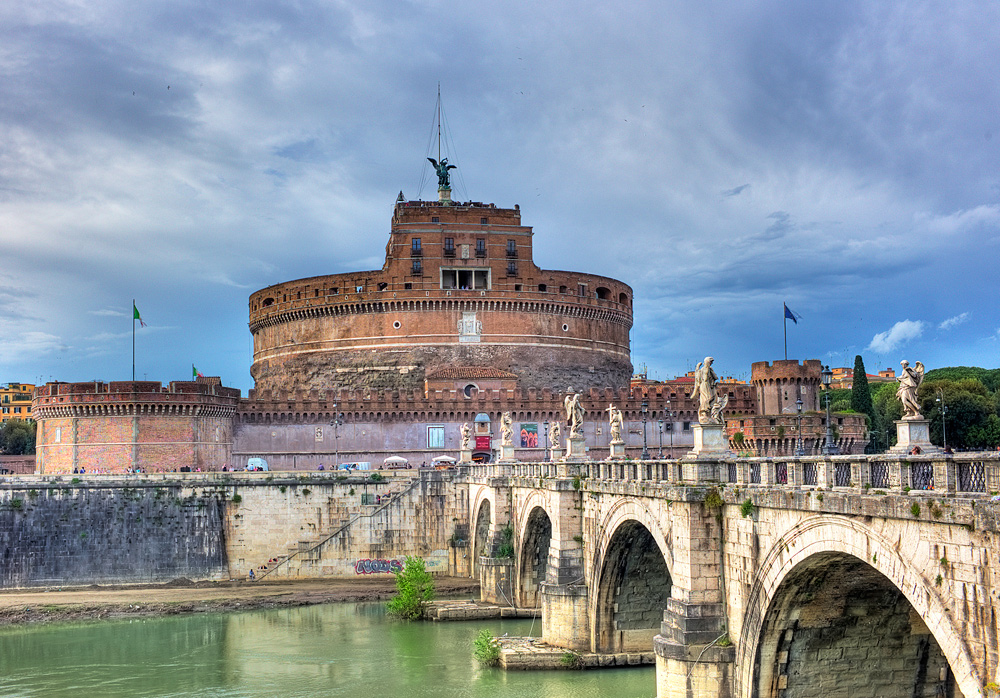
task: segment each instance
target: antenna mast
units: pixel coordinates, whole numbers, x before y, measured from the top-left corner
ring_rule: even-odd
[[[438,83],[437,98],[437,120],[438,160],[440,163],[441,159],[441,97],[440,82]]]

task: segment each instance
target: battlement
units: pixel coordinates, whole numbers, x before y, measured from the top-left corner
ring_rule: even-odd
[[[772,362],[764,361],[753,363],[751,367],[751,381],[797,378],[819,380],[822,364],[818,359],[800,361],[796,360],[776,360]]]

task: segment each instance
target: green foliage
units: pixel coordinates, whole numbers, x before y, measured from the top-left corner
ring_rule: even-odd
[[[935,579],[935,583],[937,586],[941,586],[943,581],[943,577],[941,574],[937,574],[936,578]]]
[[[710,509],[720,509],[724,504],[724,500],[721,495],[721,494],[717,488],[713,487],[707,491],[704,501],[705,506]]]
[[[776,438],[780,440],[784,438],[786,430],[783,425],[779,425],[776,427],[775,434]]]
[[[868,416],[868,424],[870,432],[877,432],[880,428],[880,422],[874,406],[862,357],[856,355],[852,381],[851,402],[851,407],[854,411]]]
[[[433,579],[430,573],[426,571],[424,560],[420,557],[406,556],[403,569],[395,574],[396,579],[397,595],[387,603],[387,612],[391,615],[404,620],[414,620],[419,618],[422,614],[425,603],[433,599],[435,594],[434,589]]]
[[[957,381],[965,379],[972,379],[981,383],[989,392],[996,392],[1000,387],[1000,369],[988,369],[977,367],[957,366],[959,367],[946,367],[929,370],[925,374],[925,381],[933,381],[942,380]]]
[[[499,664],[501,651],[499,643],[490,630],[484,628],[480,630],[475,639],[474,644],[474,658],[481,664],[485,666],[495,666]]]
[[[734,443],[737,447],[741,447],[745,440],[745,434],[741,431],[736,431],[733,435],[732,439]]]
[[[919,517],[921,510],[921,506],[917,503],[913,503],[910,509],[911,515],[914,517]]]
[[[311,490],[307,488],[303,488],[302,493],[303,496],[308,496],[311,494]]]
[[[79,484],[81,481],[81,479],[77,477],[75,477],[71,479],[71,484]]]
[[[379,483],[384,482],[386,478],[382,474],[375,472],[369,476],[370,481],[374,483]]]
[[[496,551],[496,557],[501,558],[514,558],[513,533],[513,527],[509,523],[501,529],[502,540]]]
[[[581,486],[581,480],[580,476],[576,475],[575,475],[572,482],[573,484],[573,488],[576,490],[580,490]]]
[[[283,485],[282,484],[279,488],[280,493],[284,494],[287,490],[287,486]]]
[[[745,518],[753,515],[755,511],[755,507],[751,499],[748,498],[742,502],[740,506],[740,510],[741,516]]]
[[[580,668],[581,664],[581,657],[578,653],[571,651],[565,651],[560,658],[560,664],[566,668]]]
[[[32,420],[25,420],[14,418],[0,424],[0,453],[11,455],[31,455],[35,453],[36,423]]]
[[[242,496],[238,493],[234,493],[232,496],[231,501],[235,504],[239,504],[242,500]]]
[[[824,496],[823,493],[819,493],[818,495],[817,493],[817,499],[820,503],[821,502],[824,500]]]
[[[931,441],[942,445],[946,431],[948,446],[965,449],[993,449],[1000,445],[1000,418],[997,401],[1000,395],[992,392],[977,378],[968,378],[925,380],[919,389],[918,396],[922,413],[930,422]],[[947,423],[942,426],[942,403],[938,400],[943,396],[947,411],[946,416]]]
[[[21,510],[23,506],[23,500],[19,498],[12,499],[10,504],[12,509],[17,510]]]

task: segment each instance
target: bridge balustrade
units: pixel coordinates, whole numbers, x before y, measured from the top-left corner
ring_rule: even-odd
[[[834,464],[834,487],[849,487],[851,484],[851,463],[844,463],[838,462]]]

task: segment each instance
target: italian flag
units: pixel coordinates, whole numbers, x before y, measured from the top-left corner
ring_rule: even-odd
[[[202,373],[196,369],[195,365],[193,363],[192,365],[192,375],[193,379],[197,379],[198,377],[202,377]]]
[[[141,317],[140,313],[136,306],[133,302],[133,321],[138,320],[141,327],[146,327],[146,324]]]

